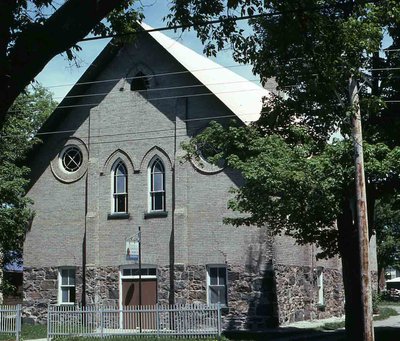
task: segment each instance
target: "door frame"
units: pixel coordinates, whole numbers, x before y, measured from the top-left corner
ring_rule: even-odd
[[[130,269],[137,269],[139,268],[138,264],[131,264],[127,265],[121,265],[119,268],[119,304],[118,304],[120,312],[120,328],[122,328],[123,324],[123,312],[122,314],[123,304],[122,306],[123,299],[122,294],[123,296],[122,281],[125,279],[139,279],[139,275],[123,275],[123,270]],[[141,278],[144,279],[155,279],[156,281],[156,299],[158,303],[158,285],[157,266],[153,264],[142,264],[141,266],[142,270],[145,269],[156,269],[156,275],[142,275]]]

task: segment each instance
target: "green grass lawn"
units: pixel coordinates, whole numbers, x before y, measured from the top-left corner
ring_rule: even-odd
[[[46,338],[47,336],[47,326],[45,325],[34,325],[24,324],[22,327],[22,331],[21,336],[23,340],[33,339]],[[15,336],[14,336],[10,334],[0,334],[0,340],[15,340]]]

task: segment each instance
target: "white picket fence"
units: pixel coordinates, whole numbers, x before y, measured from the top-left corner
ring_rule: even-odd
[[[207,305],[192,304],[188,305],[165,305],[143,306],[126,306],[121,309],[117,307],[95,306],[62,306],[50,305],[48,309],[48,319],[47,323],[48,333],[48,340],[55,337],[72,336],[100,337],[102,338],[114,336],[131,336],[150,335],[154,336],[195,337],[199,338],[215,336],[219,338],[221,334],[221,311],[219,305]]]
[[[21,305],[0,305],[0,334],[11,334],[15,335],[15,339],[18,341],[20,339],[21,331]]]

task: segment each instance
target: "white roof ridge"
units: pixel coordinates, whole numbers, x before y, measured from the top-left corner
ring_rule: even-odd
[[[158,31],[147,32],[153,38],[183,66],[189,71],[218,98],[243,122],[247,124],[256,121],[260,116],[262,105],[262,98],[271,94],[269,91],[226,68],[172,39]],[[145,30],[150,30],[154,28],[142,22],[141,25]]]

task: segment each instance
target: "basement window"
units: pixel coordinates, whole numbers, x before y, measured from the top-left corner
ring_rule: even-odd
[[[74,304],[76,299],[75,271],[75,268],[71,267],[66,267],[68,268],[63,268],[59,269],[58,278],[58,300],[59,304]]]

